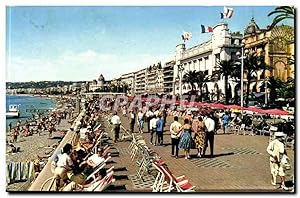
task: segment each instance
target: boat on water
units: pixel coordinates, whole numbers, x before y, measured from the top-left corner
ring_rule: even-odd
[[[6,118],[18,118],[20,115],[20,111],[19,106],[21,105],[12,104],[10,106],[9,104],[8,112],[6,112]]]

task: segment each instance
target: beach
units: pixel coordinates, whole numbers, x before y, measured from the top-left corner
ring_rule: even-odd
[[[63,131],[66,131],[72,125],[68,116],[67,119],[62,119],[58,125],[55,125],[56,131],[52,132],[52,137],[49,137],[49,133],[48,130],[42,130],[40,134],[34,133],[32,135],[25,137],[21,133],[18,137],[17,142],[13,144],[15,147],[19,147],[21,151],[14,153],[10,153],[11,147],[8,143],[6,146],[6,163],[13,162],[19,162],[34,161],[39,163],[41,168],[46,164],[49,157],[51,157],[56,147],[62,139],[64,135]],[[27,190],[30,186],[30,182],[18,182],[7,185],[7,191],[22,191]],[[65,99],[65,101],[61,99],[56,97],[52,97],[57,103],[57,105],[53,112],[59,112],[64,111],[71,107],[66,107],[67,101],[69,102],[69,99]],[[8,131],[6,134],[6,140],[10,143],[13,138]],[[22,123],[24,124],[24,120]]]

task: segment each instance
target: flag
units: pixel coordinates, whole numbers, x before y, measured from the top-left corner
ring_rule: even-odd
[[[227,19],[225,18],[230,19],[233,15],[233,8],[229,8],[225,6],[224,7],[224,11],[225,12],[221,13],[221,19]]]
[[[186,41],[191,39],[192,35],[192,33],[190,32],[184,32],[181,36],[183,41],[185,42]]]
[[[201,33],[213,32],[213,28],[209,26],[207,26],[201,25]]]

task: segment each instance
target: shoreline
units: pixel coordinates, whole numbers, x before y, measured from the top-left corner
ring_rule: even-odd
[[[64,137],[63,132],[68,130],[72,124],[68,118],[66,119],[62,119],[60,125],[55,124],[56,131],[52,133],[52,137],[50,139],[48,136],[49,133],[48,130],[42,130],[40,137],[37,133],[34,133],[30,136],[24,137],[23,134],[19,135],[17,143],[13,143],[16,147],[20,147],[20,152],[14,153],[9,153],[10,147],[9,145],[6,145],[6,163],[11,162],[20,162],[29,161],[38,162],[42,167],[40,171],[42,171],[49,158],[52,156],[57,147]],[[12,191],[19,191],[28,190],[28,181],[24,182],[16,182],[11,184],[7,184],[5,189]],[[42,115],[42,117],[48,117],[52,112],[56,112],[62,110],[62,111],[66,110],[65,107],[67,103],[64,102],[64,100],[58,100],[61,98],[54,97],[49,98],[56,101],[56,105],[51,112],[48,112]],[[8,142],[12,139],[11,134],[7,126],[6,135],[6,139]],[[38,119],[33,120],[29,118],[27,119],[29,123],[33,122]],[[21,122],[21,126],[24,126],[25,120]],[[73,118],[78,117],[75,114]],[[24,96],[23,94],[19,96]],[[36,97],[35,95],[31,97]],[[12,129],[16,127],[15,125]]]
[[[64,100],[70,100],[75,99],[71,96],[65,96],[61,97],[60,95],[52,95],[42,96],[38,95],[24,94],[6,94],[6,96],[18,96],[31,97],[36,98],[47,99],[52,100],[55,104],[55,105],[52,110],[52,112],[57,111],[57,109],[62,108],[62,107],[64,104]],[[32,122],[33,121],[31,117],[28,117],[21,122],[21,126],[23,126],[26,121]],[[42,117],[46,116],[50,113],[48,112],[44,114],[43,113]],[[8,126],[6,124],[6,132],[9,132]],[[13,129],[17,126],[15,126],[11,128]],[[6,121],[8,120],[6,117]],[[6,100],[5,102],[7,102]]]
[[[48,98],[53,101],[55,105],[54,106],[52,110],[52,111],[56,111],[59,106],[60,106],[59,103],[60,101],[55,98]],[[21,121],[21,122],[20,126],[24,126],[27,120],[30,124],[30,122],[33,122],[37,120],[35,117],[34,121],[32,117],[28,117]],[[45,98],[37,96],[21,95],[5,95],[8,96],[20,96],[29,97],[45,99]],[[19,118],[14,118],[16,119],[14,124],[15,126],[14,126],[10,129],[14,130],[12,129],[16,128],[16,125],[17,121]],[[9,128],[6,123],[6,133],[10,133]],[[42,117],[46,117],[45,116],[49,115],[50,112],[45,112],[47,113],[42,114]],[[8,120],[6,117],[6,121]],[[38,119],[40,119],[39,117]]]

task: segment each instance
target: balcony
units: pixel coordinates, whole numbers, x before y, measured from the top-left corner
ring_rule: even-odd
[[[194,56],[203,54],[207,52],[212,51],[212,47],[211,42],[205,42],[207,43],[203,43],[199,45],[189,49],[185,52],[183,54],[183,58],[181,59],[186,59]]]

